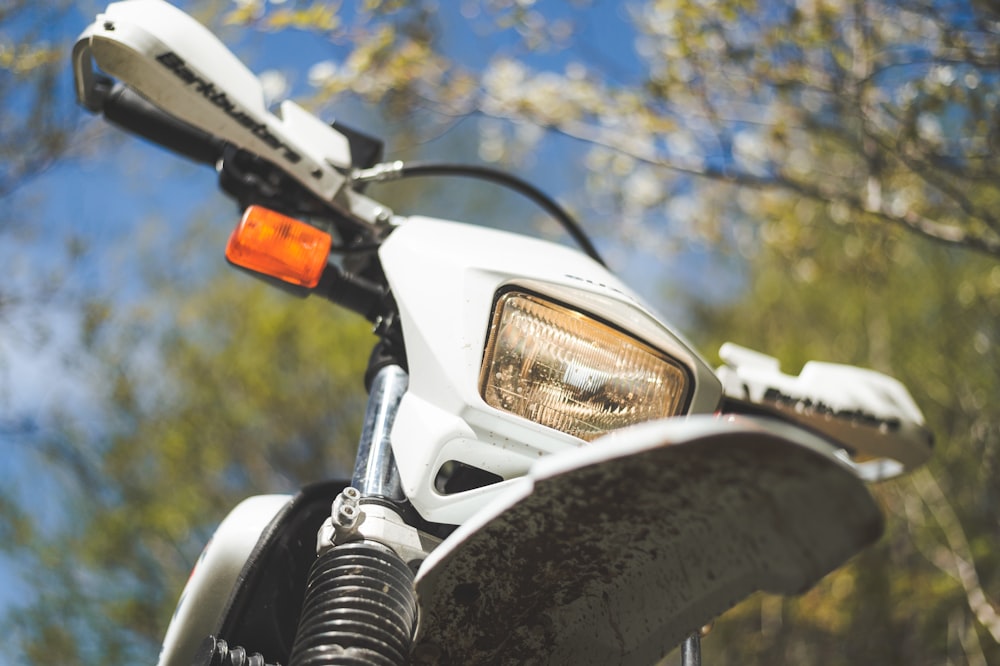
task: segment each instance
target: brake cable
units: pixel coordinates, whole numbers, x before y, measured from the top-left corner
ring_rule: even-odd
[[[351,175],[353,182],[360,183],[383,182],[411,177],[432,176],[452,176],[473,178],[493,182],[509,188],[519,193],[536,203],[556,220],[590,258],[606,268],[606,264],[580,224],[561,206],[551,197],[532,184],[507,172],[489,166],[452,163],[394,161],[375,165],[369,168],[355,170]]]

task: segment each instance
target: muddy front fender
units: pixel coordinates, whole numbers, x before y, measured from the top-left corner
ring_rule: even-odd
[[[883,518],[864,483],[827,442],[799,428],[768,419],[701,416],[647,423],[598,440],[588,446],[545,457],[507,494],[479,512],[440,545],[425,562],[416,580],[421,616],[415,659],[423,663],[502,663],[647,664],[656,662],[689,634],[753,592],[801,593],[881,535]]]

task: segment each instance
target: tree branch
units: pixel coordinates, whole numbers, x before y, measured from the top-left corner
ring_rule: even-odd
[[[550,126],[551,130],[582,141],[619,151],[637,160],[682,174],[761,189],[782,189],[816,201],[832,204],[843,204],[860,215],[868,215],[900,226],[936,242],[961,247],[1000,258],[1000,240],[975,235],[955,226],[939,223],[912,210],[896,213],[882,201],[875,207],[867,206],[862,198],[853,194],[846,194],[827,184],[803,182],[780,172],[774,176],[759,176],[740,171],[715,169],[693,162],[685,164],[665,158],[647,141],[580,122]],[[524,121],[528,118],[515,118]]]
[[[988,630],[996,643],[1000,644],[1000,613],[997,612],[995,603],[986,596],[978,576],[969,544],[961,523],[931,472],[924,467],[911,476],[912,484],[930,511],[941,528],[947,541],[953,567],[963,587],[969,607],[982,626]]]

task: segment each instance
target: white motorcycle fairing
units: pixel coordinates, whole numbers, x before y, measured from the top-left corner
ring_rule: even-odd
[[[685,637],[758,589],[779,594],[800,594],[882,534],[882,516],[864,484],[828,443],[798,428],[768,418],[696,416],[645,423],[607,436],[582,449],[569,449],[538,461],[527,475],[508,485],[508,493],[472,517],[432,552],[419,571],[416,582],[421,615],[412,663],[524,663],[641,665],[655,663]]]
[[[392,446],[406,497],[424,518],[436,523],[459,524],[503,492],[509,481],[526,473],[538,457],[585,445],[583,440],[488,406],[478,391],[481,363],[496,296],[503,289],[515,286],[561,302],[620,327],[667,354],[686,368],[692,384],[688,413],[712,413],[722,397],[721,385],[713,370],[682,339],[662,325],[632,290],[599,264],[576,251],[557,244],[500,231],[428,218],[410,217],[384,241],[378,254],[399,310],[409,369],[409,384],[392,429]],[[450,460],[493,473],[505,481],[464,492],[444,495],[435,488],[436,473]]]

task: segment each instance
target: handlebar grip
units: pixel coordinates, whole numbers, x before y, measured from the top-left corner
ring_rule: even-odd
[[[104,98],[102,108],[105,117],[113,123],[133,133],[143,137],[197,162],[214,166],[221,157],[224,149],[224,142],[203,131],[164,112],[132,89],[121,83],[116,83]]]

